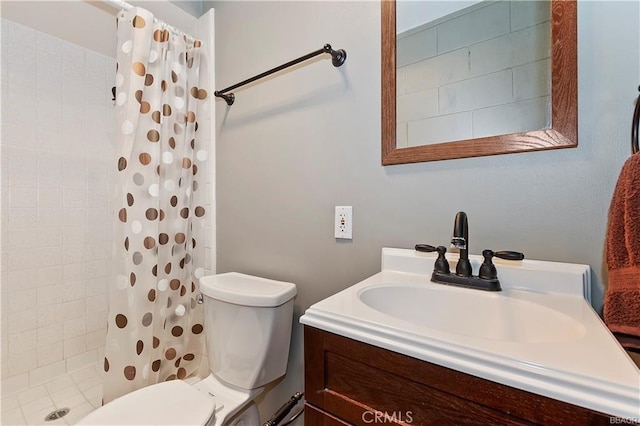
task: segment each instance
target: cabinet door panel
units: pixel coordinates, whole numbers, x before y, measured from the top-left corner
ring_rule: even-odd
[[[367,424],[376,423],[378,419],[386,423],[397,424],[411,423],[420,425],[459,424],[477,425],[480,420],[486,424],[517,425],[532,424],[508,416],[500,412],[437,390],[423,384],[408,380],[402,380],[392,373],[368,365],[365,361],[352,359],[327,351],[325,358],[325,389],[330,391],[324,400],[326,409],[356,424]]]
[[[533,424],[578,424],[585,425],[608,424],[608,416],[538,395],[503,385],[333,334],[305,326],[305,395],[307,402],[324,411],[352,424],[373,424],[377,423],[430,425],[435,424],[495,424],[510,425]]]
[[[305,406],[305,426],[351,426],[351,424],[342,421],[334,416],[319,409],[312,405],[307,403]]]

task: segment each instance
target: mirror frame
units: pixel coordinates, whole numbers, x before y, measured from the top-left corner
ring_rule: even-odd
[[[381,45],[382,115],[382,165],[391,165],[513,153],[574,147],[578,145],[577,136],[577,0],[551,0],[551,84],[552,96],[551,127],[547,129],[412,147],[400,148],[396,146],[396,9],[395,0],[381,0]]]

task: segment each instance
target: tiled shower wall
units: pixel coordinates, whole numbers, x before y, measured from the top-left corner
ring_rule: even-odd
[[[2,169],[2,319],[2,392],[8,392],[29,386],[98,361],[102,355],[106,331],[107,295],[107,278],[111,271],[110,264],[112,235],[109,191],[112,181],[114,150],[112,87],[115,79],[115,60],[65,41],[3,19],[2,25],[2,118],[1,141]]]
[[[398,35],[397,51],[397,142],[399,146],[413,146],[548,128],[550,121],[550,52],[549,1],[484,1],[460,12],[410,30]]]

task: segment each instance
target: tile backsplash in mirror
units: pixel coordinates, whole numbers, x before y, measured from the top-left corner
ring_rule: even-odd
[[[397,35],[397,147],[407,147],[549,128],[550,120],[550,49],[549,2],[518,1],[514,2],[484,2]]]

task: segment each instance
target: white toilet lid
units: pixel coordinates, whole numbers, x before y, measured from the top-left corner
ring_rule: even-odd
[[[118,398],[99,408],[78,422],[77,425],[205,425],[214,412],[215,404],[213,399],[195,389],[194,387],[180,380],[173,380],[149,386],[135,391]]]

